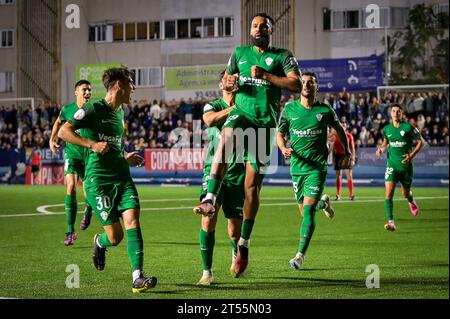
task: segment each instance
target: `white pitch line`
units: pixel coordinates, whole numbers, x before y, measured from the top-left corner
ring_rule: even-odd
[[[20,214],[4,215],[0,215],[0,218],[22,217],[37,216],[62,215],[66,212],[44,212],[42,210],[38,213]],[[162,211],[192,209],[192,206],[180,206],[176,207],[169,207],[147,208],[141,208],[141,211]],[[360,203],[377,202],[384,202],[384,198],[378,199],[359,200],[351,201],[347,200],[343,201],[334,201],[332,205],[341,204],[347,204],[351,203],[352,205]],[[278,198],[283,199],[289,200],[289,202],[277,203],[273,203],[261,204],[261,207],[280,206],[295,206],[295,201],[291,198],[285,198]],[[420,200],[448,199],[450,196],[439,196],[435,197],[415,197],[415,199]],[[55,205],[46,205],[46,207],[52,206],[53,207],[60,206],[64,206],[64,204],[59,204]],[[394,201],[405,201],[405,199],[401,198],[395,198]],[[141,200],[141,202],[149,202],[155,200]],[[79,210],[78,214],[82,214],[83,212]],[[195,199],[190,198],[185,200],[195,200]],[[178,199],[179,202],[183,199]],[[166,199],[166,201],[172,199]],[[164,200],[156,200],[158,201],[162,201]]]

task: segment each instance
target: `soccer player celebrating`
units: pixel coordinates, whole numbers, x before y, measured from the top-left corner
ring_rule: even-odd
[[[237,245],[241,232],[243,214],[242,209],[245,195],[244,190],[245,168],[242,158],[238,158],[239,154],[234,154],[234,162],[230,164],[225,178],[222,183],[214,206],[215,212],[219,212],[221,205],[228,222],[227,229],[232,249],[232,262],[230,270],[231,274],[235,276],[235,260],[237,253]],[[211,163],[220,138],[220,131],[229,113],[234,107],[235,92],[224,91],[224,81],[225,71],[221,75],[219,86],[223,93],[223,98],[214,100],[205,105],[203,117],[205,123],[208,127],[208,133],[209,139],[208,152],[204,167],[203,184],[200,195],[200,201],[207,195],[207,182],[210,176]],[[202,277],[196,285],[209,286],[214,280],[212,269],[213,252],[215,241],[215,231],[218,215],[214,213],[211,217],[202,215],[200,234],[200,242],[203,273]]]
[[[64,243],[66,246],[73,245],[77,237],[74,226],[76,220],[77,208],[77,176],[83,181],[85,171],[83,155],[83,148],[79,146],[68,143],[66,143],[64,151],[64,173],[66,177],[66,189],[65,210],[66,220],[68,227]],[[75,90],[76,102],[63,106],[62,110],[53,127],[49,144],[51,151],[56,155],[60,146],[58,143],[58,134],[59,130],[63,124],[72,118],[75,113],[86,103],[90,100],[91,94],[91,85],[89,81],[85,80],[80,80],[75,85]],[[86,202],[85,209],[83,218],[79,226],[83,230],[87,229],[90,224],[92,213],[92,207]],[[86,195],[83,187],[84,194],[86,198]]]
[[[342,170],[345,170],[347,178],[347,183],[349,191],[350,200],[354,200],[354,186],[353,182],[352,169],[356,162],[356,154],[354,141],[353,136],[347,129],[347,123],[341,123],[345,131],[349,145],[352,155],[351,159],[347,164],[347,166],[342,166],[342,160],[345,155],[345,149],[336,132],[334,131],[333,155],[334,159],[334,168],[336,172],[336,188],[337,192],[335,200],[337,201],[341,200],[342,184]]]
[[[229,61],[226,74],[235,76],[226,76],[225,90],[230,91],[238,89],[236,96],[236,106],[229,114],[227,119],[223,126],[221,140],[214,157],[208,182],[207,194],[201,203],[194,208],[194,212],[209,216],[215,212],[214,208],[221,183],[225,176],[227,164],[231,161],[233,149],[236,148],[235,139],[243,140],[242,135],[236,132],[250,133],[254,139],[254,143],[239,144],[245,148],[246,165],[245,188],[245,199],[243,209],[243,222],[235,265],[235,270],[237,275],[244,272],[248,264],[250,238],[260,203],[260,192],[265,173],[269,165],[279,110],[279,105],[282,89],[297,91],[300,86],[300,74],[296,60],[288,50],[270,46],[270,38],[273,31],[273,19],[265,13],[258,13],[252,18],[251,27],[251,38],[254,45],[238,47],[234,50]],[[261,154],[268,155],[265,160]]]
[[[59,131],[59,137],[67,142],[84,147],[86,168],[85,179],[85,187],[88,201],[102,224],[105,233],[95,235],[93,259],[94,266],[99,270],[103,270],[105,266],[105,253],[107,248],[111,246],[117,246],[123,238],[124,234],[120,219],[122,218],[126,230],[128,241],[128,252],[131,262],[133,283],[132,288],[133,293],[143,292],[155,286],[157,282],[156,277],[145,277],[143,270],[144,259],[143,240],[139,221],[140,211],[140,206],[138,194],[130,174],[129,166],[141,166],[144,159],[135,152],[128,153],[124,152],[123,138],[124,132],[124,112],[121,104],[130,103],[130,96],[134,89],[132,74],[126,67],[107,69],[103,75],[103,83],[107,90],[105,98],[92,103],[88,103],[75,113],[72,119],[65,123]],[[85,137],[78,135],[75,130],[83,128]]]
[[[345,152],[344,163],[350,159],[351,154],[345,132],[332,108],[326,104],[320,103],[316,98],[318,87],[317,76],[313,73],[304,73],[301,78],[303,86],[300,99],[286,104],[280,117],[279,130],[277,137],[277,143],[285,158],[290,158],[290,170],[294,190],[300,213],[303,217],[300,229],[300,240],[297,254],[289,262],[292,268],[298,270],[302,265],[316,225],[315,207],[323,210],[327,217],[331,218],[335,215],[330,203],[330,197],[326,194],[322,195],[326,180],[328,151],[327,140],[327,133],[328,127],[334,128],[343,144]],[[288,132],[291,140],[291,146],[287,148],[285,138]]]
[[[425,143],[418,129],[408,122],[403,120],[403,108],[398,104],[393,104],[390,113],[391,119],[391,123],[384,127],[382,131],[383,137],[382,145],[376,151],[376,155],[381,156],[385,149],[388,148],[387,163],[385,174],[385,203],[387,222],[383,227],[389,231],[395,231],[396,227],[393,214],[393,199],[396,183],[401,182],[403,197],[408,200],[410,211],[413,216],[417,216],[419,212],[419,208],[413,197],[411,189],[413,174],[413,165],[412,160],[419,152],[424,147]],[[413,143],[417,141],[416,145],[413,150]]]

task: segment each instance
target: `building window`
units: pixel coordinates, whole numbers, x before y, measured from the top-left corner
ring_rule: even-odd
[[[215,35],[214,31],[215,29],[215,19],[213,18],[204,18],[203,23],[203,37],[214,37]]]
[[[14,30],[10,29],[6,30],[0,30],[0,48],[8,48],[13,47],[14,42],[13,41]]]
[[[0,0],[0,5],[10,5],[14,4],[14,0]]]
[[[115,23],[113,26],[113,40],[116,41],[123,41],[124,37],[124,27],[123,23]]]
[[[218,35],[219,37],[232,36],[233,34],[233,19],[229,17],[224,17],[226,18],[219,17],[218,20]]]
[[[94,42],[112,42],[113,40],[113,25],[98,25],[94,26],[90,26],[89,29],[89,41]]]
[[[202,20],[201,18],[197,18],[195,19],[191,19],[190,22],[190,37],[193,38],[200,38],[202,35]]]
[[[138,23],[137,24],[137,40],[147,40],[147,22],[140,22]]]
[[[14,90],[14,73],[12,72],[0,72],[0,93],[13,92]]]
[[[137,67],[135,68],[130,68],[134,73],[134,78],[133,78],[136,88],[145,87],[161,87],[162,83],[161,71],[161,67]]]
[[[176,22],[175,20],[171,20],[169,21],[165,21],[165,39],[175,39],[176,33],[175,34],[176,28]]]
[[[331,28],[331,10],[330,10],[327,8],[323,8],[323,30],[330,30]]]
[[[184,39],[189,37],[189,20],[185,19],[181,19],[183,20],[177,20],[177,38],[180,39]]]
[[[136,40],[136,24],[134,23],[126,23],[125,26],[125,32],[126,38],[125,36],[126,41],[132,41]]]
[[[149,36],[150,40],[154,39],[152,40],[160,39],[160,22],[150,22],[149,25]]]

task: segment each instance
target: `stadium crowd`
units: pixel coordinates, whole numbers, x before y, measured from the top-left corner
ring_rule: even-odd
[[[431,91],[404,93],[389,92],[379,100],[372,92],[360,93],[347,92],[344,87],[340,92],[322,94],[322,101],[333,107],[342,122],[347,122],[357,147],[374,147],[382,142],[381,130],[389,121],[390,106],[394,103],[399,103],[405,108],[408,119],[418,128],[426,141],[433,146],[449,146],[449,117],[448,100],[444,94]],[[151,102],[144,100],[134,102],[124,107],[126,123],[127,137],[125,145],[126,151],[141,150],[148,148],[169,148],[179,141],[179,132],[190,134],[184,137],[192,142],[195,128],[200,135],[203,127],[194,124],[202,118],[203,107],[209,100],[180,99],[182,100],[159,101],[155,100]],[[24,109],[13,106],[0,106],[0,150],[10,150],[19,147],[19,136],[21,136],[20,147],[44,148],[48,147],[52,127],[59,114],[61,106],[48,102],[41,102],[33,112],[31,105]],[[291,95],[282,97],[281,107],[296,97]],[[186,130],[173,132],[178,128]]]

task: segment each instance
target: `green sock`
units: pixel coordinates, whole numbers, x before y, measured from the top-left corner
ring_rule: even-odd
[[[104,248],[112,246],[111,242],[109,240],[106,232],[104,232],[98,237],[97,241],[100,246]]]
[[[66,195],[65,202],[65,210],[66,220],[68,227],[68,229],[67,227],[69,233],[73,233],[74,231],[74,226],[76,218],[77,210],[77,203],[76,196]]]
[[[300,229],[300,239],[298,252],[305,254],[307,250],[316,226],[315,208],[310,205],[303,205],[303,218],[302,223]]]
[[[128,254],[130,258],[132,271],[139,270],[143,270],[144,259],[143,240],[141,230],[141,228],[130,229],[126,230],[128,241],[127,246]]]
[[[85,203],[85,207],[84,216],[88,218],[91,218],[92,216],[92,211],[93,211],[91,206],[89,205],[87,201]]]
[[[210,270],[212,267],[213,252],[215,243],[215,231],[209,233],[204,231],[203,229],[200,229],[200,244],[202,263],[202,269],[205,270]]]
[[[212,176],[208,181],[208,183],[207,192],[210,193],[215,194],[215,195],[219,193],[219,191],[221,184],[221,180],[215,175],[216,176]]]
[[[317,203],[317,208],[320,209],[324,209],[326,206],[325,202],[323,200],[319,200],[318,205]]]
[[[386,214],[387,220],[392,220],[394,219],[393,212],[393,200],[391,199],[385,199],[385,204]]]
[[[407,198],[408,202],[411,203],[414,201],[413,195],[411,194],[409,194]]]
[[[254,224],[255,221],[253,220],[244,220],[242,226],[241,237],[246,240],[250,239],[250,238]]]
[[[230,243],[233,253],[234,256],[237,256],[237,242],[233,241],[235,240],[230,240]]]

